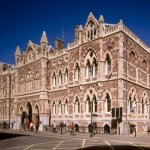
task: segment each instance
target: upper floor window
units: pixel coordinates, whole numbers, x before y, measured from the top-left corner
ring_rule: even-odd
[[[76,95],[75,106],[75,113],[79,113],[80,111],[80,103],[78,97]]]
[[[58,104],[59,108],[58,106],[59,114],[62,114],[62,103],[60,99],[59,101],[59,106]]]
[[[98,65],[95,54],[91,51],[89,51],[85,59],[85,74],[87,79],[93,77],[95,77],[97,75],[97,71]]]
[[[64,76],[65,84],[66,86],[68,83],[68,69],[66,68]]]
[[[62,79],[63,79],[61,71],[59,71],[59,78],[58,76],[59,80],[59,85],[62,85]]]
[[[55,114],[56,114],[56,104],[54,100],[53,102],[52,109],[52,113]]]
[[[105,110],[106,112],[110,112],[111,110],[111,102],[110,97],[108,93],[106,93],[105,102]]]
[[[96,32],[96,28],[94,23],[92,22],[94,21],[90,21],[88,26],[87,29],[87,39],[90,40],[96,39],[95,38],[97,33]]]
[[[91,95],[90,96],[88,95],[87,94],[86,103],[86,111],[87,113],[92,112],[97,112],[97,100],[95,94]]]
[[[64,107],[64,110],[65,114],[68,114],[68,100],[66,99]]]
[[[93,112],[97,112],[97,103],[96,96],[94,94],[92,99],[93,105]]]
[[[80,71],[80,69],[78,63],[76,63],[75,70],[75,80],[78,81],[79,81]]]
[[[87,94],[86,103],[86,111],[87,113],[91,112],[91,107],[90,98]]]
[[[55,86],[56,86],[57,82],[56,84],[56,76],[55,72],[53,72],[52,81],[52,85]]]
[[[111,60],[109,54],[106,54],[105,65],[105,75],[109,75],[111,72]]]

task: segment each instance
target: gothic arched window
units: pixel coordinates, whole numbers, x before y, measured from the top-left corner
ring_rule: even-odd
[[[111,71],[111,60],[109,54],[106,54],[105,65],[105,75],[109,75]]]
[[[56,76],[55,72],[53,72],[52,81],[53,86],[55,87],[57,83],[56,82]]]
[[[80,69],[78,63],[76,63],[75,72],[75,80],[78,81],[79,81],[80,71]]]
[[[59,114],[62,114],[62,103],[60,99],[59,101],[59,108],[58,106],[59,110]]]
[[[93,100],[92,98],[93,102],[93,112],[97,112],[97,102],[96,97],[97,96],[93,95]]]
[[[64,110],[65,114],[68,114],[68,100],[66,99],[64,107]]]
[[[62,85],[62,78],[63,80],[62,74],[60,69],[59,74],[59,78],[58,76],[59,81],[59,85]]]
[[[86,103],[86,111],[87,113],[91,112],[91,107],[90,98],[87,94]]]
[[[79,113],[80,111],[80,103],[78,97],[76,95],[75,106],[75,113]]]
[[[106,112],[110,112],[111,110],[111,102],[110,97],[108,93],[106,93],[105,102],[105,110]]]
[[[69,84],[68,83],[68,69],[66,68],[64,76],[65,80],[64,78],[65,82],[65,85]]]
[[[55,116],[56,112],[56,104],[54,100],[53,103],[52,108],[52,112]]]

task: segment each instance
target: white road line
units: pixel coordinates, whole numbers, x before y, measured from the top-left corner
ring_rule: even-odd
[[[85,144],[85,139],[83,139],[82,146],[83,149]]]
[[[112,149],[110,150],[115,150],[108,141],[105,141],[105,143]]]
[[[53,150],[57,149],[64,141],[60,141],[54,148],[51,149]]]
[[[128,142],[128,143],[141,150],[145,150],[144,149],[135,144],[131,142]]]
[[[34,146],[35,145],[31,145],[26,148],[22,150],[26,150]]]
[[[31,145],[34,146],[45,144],[49,144],[58,142],[60,141],[52,141],[50,142],[44,142],[36,144],[32,144],[28,145],[30,144],[26,145],[20,146],[8,148],[6,149],[14,149],[19,148],[26,147],[24,150],[31,147]],[[28,146],[28,147],[27,148],[27,146]]]
[[[6,149],[11,149],[22,148],[30,145],[23,145],[25,146],[20,146],[8,148]]]

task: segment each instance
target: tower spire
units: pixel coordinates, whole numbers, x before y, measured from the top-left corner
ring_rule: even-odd
[[[21,56],[21,52],[19,47],[18,45],[15,52],[15,56]]]
[[[48,46],[48,41],[47,36],[45,31],[44,30],[41,38],[40,43],[41,44],[47,44]]]

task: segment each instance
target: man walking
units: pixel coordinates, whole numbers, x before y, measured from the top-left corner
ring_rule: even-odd
[[[62,134],[63,126],[64,128],[64,124],[61,120],[60,125],[60,134]]]

